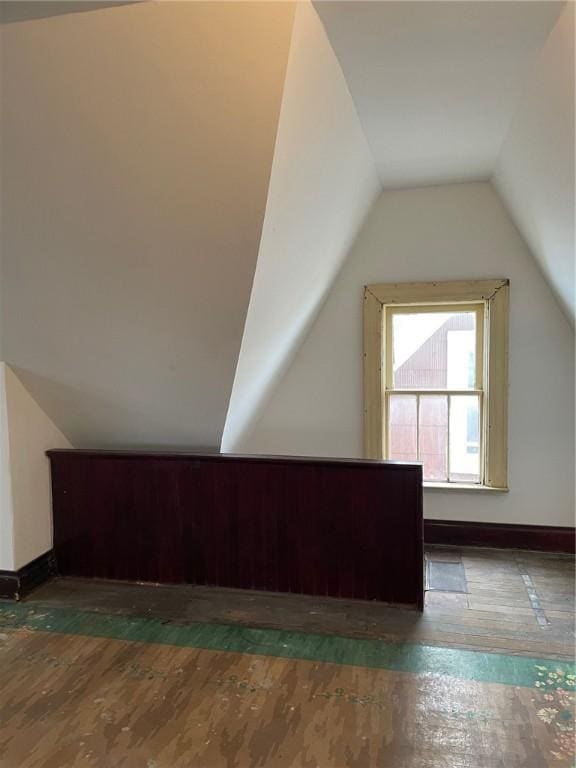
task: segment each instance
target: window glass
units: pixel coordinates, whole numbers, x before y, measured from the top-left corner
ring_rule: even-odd
[[[418,461],[417,444],[417,397],[413,395],[391,395],[389,401],[389,416],[388,420],[389,428],[388,433],[389,457],[394,460],[401,461]]]
[[[419,428],[419,460],[423,462],[423,476],[425,480],[440,482],[448,480],[448,395],[420,395],[419,400],[418,418]]]
[[[449,458],[449,480],[455,482],[480,483],[480,403],[478,395],[453,395],[450,399],[450,415],[449,438],[450,445]]]
[[[392,314],[393,389],[473,389],[476,385],[476,313],[472,311],[429,311],[409,313],[401,312]]]

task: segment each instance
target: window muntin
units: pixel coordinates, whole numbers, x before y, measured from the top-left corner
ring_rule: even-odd
[[[384,432],[385,456],[393,460],[422,461],[424,481],[431,482],[477,484],[483,483],[482,430],[484,392],[484,338],[485,304],[480,302],[451,305],[432,305],[386,306],[384,314],[386,348],[384,372],[385,381]]]

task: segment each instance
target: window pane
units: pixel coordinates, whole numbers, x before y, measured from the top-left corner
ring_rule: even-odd
[[[389,412],[388,455],[390,459],[402,461],[417,461],[417,397],[412,395],[390,395],[389,400]]]
[[[410,389],[462,389],[475,388],[476,350],[476,313],[472,311],[392,313],[393,388]]]
[[[448,396],[441,395],[420,396],[419,415],[419,458],[423,463],[423,477],[425,481],[447,481],[448,477]]]
[[[456,482],[480,483],[480,406],[479,397],[475,395],[457,396],[451,396],[450,409],[450,480]]]

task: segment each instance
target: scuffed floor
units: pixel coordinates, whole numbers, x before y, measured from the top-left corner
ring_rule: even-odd
[[[539,768],[573,766],[574,669],[567,662],[457,649],[218,624],[176,624],[155,619],[0,603],[0,765],[5,768],[285,768]]]

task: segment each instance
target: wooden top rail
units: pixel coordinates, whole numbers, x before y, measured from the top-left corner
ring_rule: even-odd
[[[46,455],[50,457],[61,455],[81,457],[127,459],[133,458],[144,459],[220,461],[240,461],[250,463],[289,464],[301,464],[321,466],[340,466],[382,469],[388,467],[400,470],[418,471],[421,467],[421,462],[407,462],[373,459],[365,459],[330,457],[246,454],[196,452],[172,450],[144,450],[140,451],[120,449],[51,449],[46,451]]]

